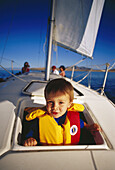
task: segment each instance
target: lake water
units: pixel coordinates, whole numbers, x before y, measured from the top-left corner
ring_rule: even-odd
[[[96,90],[102,87],[103,86],[103,82],[105,73],[103,72],[91,72],[89,76],[80,83],[86,86],[88,86],[88,82],[89,82],[92,89]],[[110,99],[115,103],[115,72],[108,72],[107,80],[106,82],[105,89],[105,93],[108,97]],[[74,75],[73,79],[74,81],[78,81],[82,79],[87,73],[88,72],[75,72]],[[67,71],[66,74],[66,76],[70,78],[71,76],[71,71]]]
[[[100,88],[101,86],[102,88],[104,78],[104,74],[106,73],[103,72],[91,72],[91,74],[85,79],[80,83],[86,86],[88,86],[89,81],[90,83],[90,85],[92,89],[96,90]],[[112,100],[115,104],[115,72],[109,72],[108,75],[105,87],[105,93],[111,101]],[[82,79],[87,73],[88,72],[81,72],[77,71],[79,72],[74,72],[74,75],[73,80],[78,81]],[[4,78],[4,79],[10,76],[10,74],[4,70],[0,70],[0,78]],[[66,76],[70,78],[71,78],[71,71],[66,71]],[[14,70],[15,71],[13,71],[15,75],[17,73],[21,70]]]

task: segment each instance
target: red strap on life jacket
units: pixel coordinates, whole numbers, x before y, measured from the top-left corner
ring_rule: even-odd
[[[79,112],[73,111],[69,111],[68,110],[67,115],[70,121],[70,128],[71,140],[71,144],[78,144],[80,139],[80,121]]]

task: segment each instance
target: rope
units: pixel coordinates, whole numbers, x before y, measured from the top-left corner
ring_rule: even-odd
[[[1,58],[5,60],[12,61],[11,59],[3,58],[5,57],[0,57]]]
[[[8,31],[5,42],[2,53],[0,63],[1,64],[3,57],[6,47],[7,43],[10,33],[10,32],[12,25],[15,14],[17,6],[15,7],[14,11],[15,10],[13,15],[12,16],[9,27]],[[16,6],[18,3],[18,0],[17,2]]]
[[[114,67],[115,63],[113,63],[113,65],[108,69],[110,70]]]
[[[13,60],[7,58],[4,58],[5,57],[2,58],[1,56],[0,59],[1,57],[3,61],[3,59],[5,60],[13,62],[12,61],[14,62],[12,63],[18,64],[16,65],[20,67],[22,65],[18,63]]]
[[[84,80],[91,72],[93,70],[91,69],[86,76],[84,76],[81,80],[77,81],[77,84]],[[114,63],[109,70],[113,68],[115,64],[115,63]],[[102,88],[97,89],[99,90],[95,90],[98,91]],[[79,77],[77,76],[73,78]],[[105,70],[101,70],[104,71],[105,73]]]
[[[87,58],[83,58],[83,59],[79,61],[73,65],[65,69],[66,71],[70,68],[73,67],[78,64],[85,60]]]
[[[80,80],[76,82],[77,84],[84,80],[90,73],[91,72],[90,70],[86,76],[85,76]]]
[[[103,66],[107,64],[105,63],[104,64],[96,65],[87,65],[90,66]],[[112,59],[107,62],[107,63],[111,63],[110,62],[115,60],[115,59]]]
[[[100,67],[96,65],[97,69],[98,67],[100,71],[105,72],[105,70],[100,69]],[[105,65],[105,64],[104,63],[104,65]]]
[[[115,63],[113,63],[113,65],[107,70],[110,70],[114,67]],[[100,71],[105,72],[105,70],[101,70],[100,68]],[[97,69],[98,68],[100,67],[96,65]],[[104,65],[106,65],[105,63]]]
[[[74,77],[75,78],[80,77],[82,75],[86,74],[86,72],[82,73]]]
[[[20,80],[25,82],[29,82],[15,75],[6,69],[2,66],[0,64],[0,68],[1,67],[10,74]]]

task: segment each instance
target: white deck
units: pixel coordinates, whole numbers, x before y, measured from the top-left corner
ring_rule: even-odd
[[[43,97],[43,88],[37,89],[38,96],[34,98],[22,93],[22,89],[32,80],[39,80],[37,79],[43,80],[45,74],[29,73],[29,75],[20,75],[21,78],[29,82],[24,82],[14,78],[9,79],[7,82],[0,83],[0,137],[1,135],[0,142],[0,152],[1,156],[0,165],[0,169],[6,169],[10,170],[17,169],[43,169],[74,169],[87,170],[85,169],[92,170],[98,170],[96,169],[103,170],[114,170],[115,164],[115,135],[114,131],[115,127],[115,108],[106,97],[102,96],[90,89],[86,88],[82,85],[76,85],[75,81],[71,83],[77,88],[76,89],[83,93],[83,96],[79,96],[75,98],[74,102],[81,103],[85,105],[86,109],[90,114],[93,120],[99,123],[102,129],[102,135],[105,141],[104,148],[97,145],[93,146],[71,146],[49,147],[25,147],[17,145],[17,135],[21,128],[20,119],[21,121],[21,115],[25,106],[37,106],[36,102],[37,103],[45,105],[45,101]],[[59,77],[52,74],[50,78],[54,78]],[[34,95],[36,92],[34,90]]]

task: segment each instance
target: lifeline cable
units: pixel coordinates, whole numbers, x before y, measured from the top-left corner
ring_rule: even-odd
[[[21,78],[20,78],[9,71],[2,66],[0,64],[0,68],[1,67],[10,74],[20,80],[25,82],[29,82],[25,80]]]

